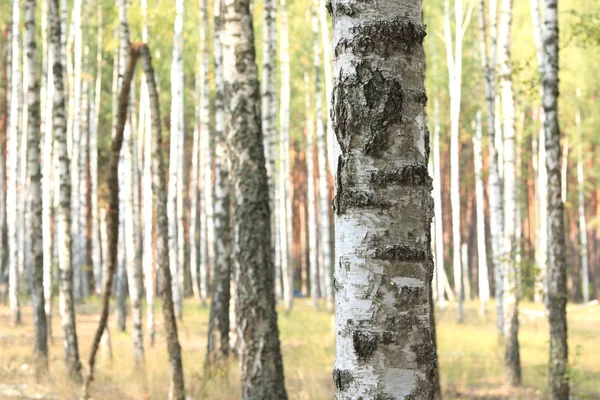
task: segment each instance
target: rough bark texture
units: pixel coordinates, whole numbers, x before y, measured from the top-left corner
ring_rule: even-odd
[[[20,111],[19,93],[21,89],[20,66],[20,35],[19,31],[20,17],[19,0],[13,0],[11,32],[11,80],[10,89],[11,93],[9,119],[9,126],[7,138],[8,167],[7,176],[7,241],[9,248],[8,260],[9,276],[9,301],[11,313],[11,321],[13,325],[21,325],[21,316],[19,296],[19,264],[18,256],[19,252],[18,237],[18,201],[17,197],[18,181],[18,163],[19,157],[18,153],[19,123],[18,118]]]
[[[36,0],[27,0],[25,14],[25,41],[28,72],[27,78],[28,140],[29,149],[28,156],[28,170],[30,179],[31,213],[31,246],[32,276],[32,293],[34,332],[34,351],[36,375],[42,375],[48,369],[48,344],[47,340],[45,304],[43,280],[44,265],[43,252],[42,219],[42,211],[40,149],[41,136],[40,129],[40,100],[39,83],[37,75],[36,42]]]
[[[108,255],[107,260],[108,266],[104,284],[102,299],[102,306],[99,323],[93,339],[88,362],[88,368],[82,390],[84,399],[88,397],[90,385],[94,377],[94,369],[96,357],[101,338],[106,328],[109,310],[109,303],[113,279],[117,262],[117,249],[119,238],[119,162],[128,110],[131,82],[133,78],[135,67],[139,54],[137,48],[129,45],[129,50],[124,58],[127,66],[119,96],[119,103],[116,130],[113,134],[110,163],[109,168],[108,185],[110,194],[108,216]],[[121,40],[129,44],[129,32],[127,23],[121,23]],[[126,10],[124,6],[124,0],[121,0],[120,14],[124,14],[120,20],[126,21]]]
[[[519,288],[518,282],[519,272],[519,267],[516,261],[516,212],[517,204],[516,167],[515,112],[512,79],[512,68],[510,58],[510,38],[512,19],[513,0],[503,0],[501,4],[501,12],[499,26],[499,73],[501,93],[503,122],[504,158],[504,223],[502,252],[503,258],[502,268],[503,280],[504,332],[505,339],[504,370],[505,382],[513,387],[521,384],[521,370],[518,334],[519,325],[518,316]]]
[[[205,365],[211,369],[218,365],[220,361],[228,357],[230,345],[229,340],[230,320],[229,316],[230,300],[230,272],[231,242],[230,193],[227,145],[224,129],[223,97],[222,49],[220,41],[221,20],[220,15],[221,2],[216,0],[214,21],[215,31],[215,79],[216,83],[215,98],[215,201],[214,205],[215,239],[215,258],[208,332],[207,352]]]
[[[429,231],[433,214],[432,183],[428,174],[429,136],[425,123],[424,53],[422,43],[425,33],[422,23],[421,1],[394,0],[375,5],[358,1],[332,3],[334,63],[333,125],[341,150],[336,176],[336,195],[334,202],[336,217],[336,266],[334,282],[336,293],[336,360],[333,374],[337,399],[379,398],[432,399],[435,391],[435,346],[431,329],[430,290],[433,268]]]
[[[71,215],[70,211],[71,199],[70,162],[67,149],[65,93],[62,55],[63,47],[61,40],[61,20],[60,22],[58,0],[50,0],[49,7],[51,34],[51,41],[52,65],[54,81],[53,128],[58,151],[59,189],[58,200],[56,238],[58,249],[59,275],[59,309],[63,331],[63,342],[64,356],[68,373],[71,378],[77,381],[81,381],[81,364],[79,358],[78,342],[76,333],[75,314],[73,298],[73,271],[71,263],[71,238],[70,231]]]
[[[152,128],[153,166],[153,190],[156,196],[157,204],[157,247],[158,269],[161,275],[161,292],[163,303],[163,310],[164,326],[166,335],[169,361],[169,375],[170,379],[169,400],[184,400],[185,391],[181,350],[178,338],[174,301],[173,302],[171,275],[169,265],[169,248],[167,205],[167,191],[165,179],[165,169],[162,151],[162,140],[159,99],[148,46],[144,45],[139,48],[143,68],[148,87],[149,100]]]
[[[559,53],[558,42],[559,38],[557,0],[546,0],[546,5],[543,40],[543,73],[542,77],[543,91],[542,102],[546,117],[544,123],[546,156],[546,166],[548,174],[548,243],[549,249],[547,281],[550,335],[549,383],[550,389],[550,398],[554,400],[565,400],[569,398],[568,361],[567,326],[566,311],[567,296],[566,277],[566,248],[564,231],[563,204],[561,197],[561,182],[560,169],[561,165],[560,133],[558,121],[558,107],[557,102],[559,93],[558,88]]]
[[[232,216],[234,220],[232,261],[236,285],[236,314],[238,334],[241,338],[240,349],[240,362],[243,399],[287,399],[284,383],[283,367],[273,289],[273,255],[270,244],[270,217],[267,179],[260,121],[260,104],[257,66],[255,62],[254,33],[249,0],[224,0],[222,40],[223,44],[223,67],[225,106],[225,126],[230,152],[230,175],[232,191]]]

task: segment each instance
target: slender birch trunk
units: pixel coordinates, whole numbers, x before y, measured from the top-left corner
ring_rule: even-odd
[[[159,100],[149,49],[145,44],[139,48],[143,68],[148,87],[150,114],[152,124],[153,170],[153,191],[156,195],[157,205],[157,247],[158,269],[161,274],[164,324],[166,333],[169,362],[169,375],[170,381],[169,398],[175,400],[185,400],[185,391],[181,349],[178,338],[175,307],[171,291],[173,286],[171,280],[169,264],[169,242],[167,208],[167,189],[165,179],[165,169],[162,151],[162,139],[160,115]]]
[[[568,168],[569,138],[566,135],[563,140],[563,147],[561,153],[562,158],[561,165],[561,199],[564,204],[567,200],[568,178],[567,168]]]
[[[209,104],[209,89],[208,80],[209,58],[208,47],[206,42],[208,25],[207,3],[206,0],[202,0],[201,7],[201,18],[203,29],[200,29],[200,62],[198,74],[199,74],[199,101],[200,121],[199,126],[200,148],[200,156],[202,164],[202,203],[203,207],[202,214],[202,219],[204,223],[202,226],[202,250],[200,255],[201,263],[201,268],[204,272],[204,282],[203,299],[207,299],[207,289],[208,283],[207,272],[213,271],[215,246],[214,240],[215,232],[213,214],[214,212],[212,168],[212,155],[210,135],[209,120],[210,111]]]
[[[230,153],[230,175],[232,191],[232,211],[234,220],[232,261],[236,286],[236,314],[238,334],[241,338],[239,351],[242,386],[241,399],[287,399],[284,383],[283,367],[273,289],[273,255],[270,244],[270,217],[267,179],[261,129],[257,66],[255,60],[254,35],[249,0],[224,0],[222,37],[223,43],[223,67],[225,108],[225,123]]]
[[[564,231],[564,218],[563,203],[561,199],[560,159],[560,133],[558,121],[558,71],[559,67],[558,28],[558,0],[546,0],[543,37],[543,73],[542,77],[543,91],[542,102],[546,117],[544,121],[545,141],[547,155],[546,162],[548,177],[548,239],[549,251],[547,280],[550,335],[550,349],[549,372],[550,399],[557,400],[564,400],[569,399],[568,357],[566,306],[567,298],[566,273],[566,245]]]
[[[7,187],[6,174],[7,163],[6,158],[8,151],[7,144],[7,136],[9,117],[9,101],[8,103],[10,89],[9,66],[11,64],[10,53],[10,20],[9,23],[3,25],[2,33],[4,41],[4,45],[2,53],[3,64],[1,68],[1,74],[0,82],[4,89],[0,101],[0,171],[0,243],[3,247],[7,244],[6,237],[6,221],[7,217],[6,210],[6,191]],[[10,249],[5,248],[4,251],[0,251],[0,273],[4,277],[7,271],[4,268],[8,268],[7,257]],[[6,293],[2,293],[3,302],[6,302]]]
[[[169,169],[168,204],[169,228],[169,265],[171,270],[173,299],[175,306],[175,311],[178,318],[182,319],[182,290],[183,282],[180,282],[180,269],[182,269],[179,247],[183,247],[183,243],[179,243],[179,231],[182,227],[179,223],[178,200],[182,187],[182,182],[178,182],[179,176],[179,163],[184,162],[180,158],[180,142],[183,136],[183,54],[183,40],[182,36],[183,24],[184,0],[176,0],[176,15],[174,27],[174,40],[171,69],[171,123]]]
[[[490,44],[490,48],[488,52],[487,26],[486,21],[484,0],[480,0],[479,11],[481,54],[482,67],[485,75],[485,91],[487,118],[489,169],[488,184],[491,242],[491,256],[495,287],[497,323],[497,328],[499,335],[503,335],[503,325],[504,308],[502,295],[503,289],[501,253],[501,241],[503,229],[502,188],[497,140],[500,134],[500,130],[496,129],[499,118],[496,118],[496,83],[495,79],[496,71],[497,41],[497,5],[496,0],[489,0]]]
[[[314,161],[314,120],[311,108],[310,87],[310,80],[307,73],[305,76],[305,84],[306,132],[306,151],[307,173],[307,193],[308,241],[310,288],[311,297],[314,307],[318,309],[319,292],[318,287],[318,263],[317,240],[317,223],[315,198]],[[315,25],[315,21],[318,22],[314,5],[312,11],[313,29]],[[318,44],[318,36],[315,34],[315,44]]]
[[[9,277],[9,299],[11,314],[11,322],[15,325],[21,325],[21,314],[19,296],[19,264],[18,256],[19,252],[18,231],[18,202],[17,193],[19,180],[18,176],[19,144],[19,116],[21,107],[18,94],[21,90],[20,67],[20,9],[18,0],[13,0],[12,9],[11,38],[11,83],[10,88],[11,92],[8,135],[7,136],[7,151],[8,155],[7,164],[7,241],[9,249],[8,259]]]
[[[328,122],[328,127],[326,132],[324,122],[323,97],[321,81],[321,63],[318,45],[313,45],[313,63],[315,71],[315,112],[316,126],[318,173],[319,241],[319,265],[321,288],[321,297],[326,298],[326,311],[333,312],[334,300],[332,278],[332,249],[330,216],[330,204],[327,165],[329,161],[331,166],[333,161],[328,160],[330,147],[325,133],[333,136],[333,131],[329,126],[331,117],[327,118]],[[330,59],[325,56],[325,80],[327,104],[330,104],[330,88],[327,83],[328,71],[330,68]],[[313,16],[313,34],[318,35],[317,27]],[[324,27],[320,16],[322,31],[329,28]],[[321,33],[323,40],[330,35]],[[329,54],[329,48],[325,47],[324,54]]]
[[[546,166],[546,147],[544,144],[544,130],[545,112],[543,107],[540,107],[540,118],[541,125],[539,129],[538,140],[538,158],[537,173],[538,186],[537,190],[538,206],[538,220],[536,240],[536,251],[535,255],[536,265],[539,271],[536,277],[535,286],[534,298],[537,303],[546,303],[547,295],[547,287],[546,283],[548,251],[548,214],[547,210],[548,206],[548,178]],[[531,11],[534,39],[537,57],[539,75],[543,76],[544,61],[544,57],[542,45],[542,32],[540,8],[539,0],[530,0]]]
[[[283,287],[284,307],[288,313],[293,305],[293,266],[291,261],[292,235],[292,209],[291,201],[293,197],[290,179],[290,106],[290,63],[289,54],[288,21],[286,0],[280,0],[280,45],[279,52],[281,84],[280,91],[280,143],[279,147],[280,163],[279,173],[280,209],[280,234],[281,268]]]
[[[26,45],[25,50],[27,59],[28,73],[26,82],[27,86],[28,131],[27,132],[29,149],[28,154],[28,170],[30,179],[31,213],[31,236],[32,284],[32,293],[34,328],[34,352],[36,377],[40,377],[48,371],[48,338],[46,328],[45,302],[43,281],[44,271],[44,252],[42,228],[42,204],[41,181],[42,173],[40,163],[41,154],[40,147],[41,141],[40,122],[40,100],[39,83],[37,75],[36,12],[36,0],[27,0],[25,12],[25,41]]]
[[[332,4],[334,48],[338,49],[334,65],[335,87],[333,110],[333,124],[342,152],[338,162],[334,208],[336,216],[336,358],[333,375],[337,399],[355,399],[361,397],[432,399],[435,391],[435,346],[431,329],[430,285],[433,268],[429,231],[433,214],[432,183],[427,171],[428,155],[426,144],[429,139],[425,124],[424,54],[422,42],[425,35],[420,1],[395,0],[377,5],[356,2],[342,3],[336,0]],[[406,141],[400,132],[411,132],[411,139]],[[368,32],[370,45],[363,42],[364,32]],[[417,264],[419,273],[407,273]]]
[[[198,217],[199,211],[198,200],[199,190],[198,186],[199,174],[199,133],[200,129],[199,124],[200,113],[199,108],[200,98],[200,86],[199,82],[200,76],[196,73],[195,86],[195,93],[196,97],[195,106],[195,116],[192,149],[191,162],[192,168],[190,174],[190,197],[189,228],[189,242],[190,268],[193,294],[196,300],[201,300],[203,307],[206,302],[206,274],[203,274],[203,281],[201,285],[198,274],[199,260],[199,239],[204,239],[204,235],[198,236],[199,232],[199,224]],[[200,290],[203,285],[204,291]]]
[[[478,110],[476,116],[476,130],[473,139],[475,180],[476,188],[477,238],[478,272],[478,285],[479,291],[478,295],[480,303],[480,315],[486,316],[486,306],[490,296],[490,290],[488,273],[486,243],[484,201],[483,174],[482,135],[481,112]]]
[[[20,127],[19,165],[18,167],[19,175],[18,190],[19,194],[18,211],[18,223],[17,227],[18,235],[18,263],[20,271],[20,285],[27,295],[32,293],[32,264],[30,260],[31,249],[29,231],[31,215],[30,210],[31,197],[29,191],[29,177],[27,169],[28,159],[28,104],[26,100],[28,89],[26,85],[28,70],[27,53],[26,49],[27,45],[25,35],[22,35],[22,70],[20,74],[23,83],[19,96],[19,103],[21,107],[19,115]]]
[[[90,289],[87,246],[87,228],[89,206],[87,202],[88,196],[88,190],[87,179],[89,123],[89,79],[86,78],[81,80],[81,101],[79,106],[80,118],[80,132],[78,168],[79,177],[77,178],[79,183],[77,198],[79,205],[78,225],[80,230],[78,233],[78,251],[80,255],[81,266],[80,270],[81,274],[81,286],[82,300],[90,296]],[[89,47],[85,46],[83,54],[82,73],[88,70],[87,63],[89,52]]]
[[[512,19],[513,0],[502,0],[499,27],[499,73],[501,93],[503,124],[504,154],[504,215],[503,256],[504,260],[503,275],[504,334],[505,338],[504,370],[505,382],[513,387],[521,384],[521,368],[518,335],[519,324],[518,317],[518,307],[519,297],[517,277],[519,276],[518,269],[515,258],[516,209],[518,205],[516,181],[515,148],[515,119],[514,99],[512,83],[512,68],[510,58],[510,38]]]
[[[323,47],[323,63],[325,82],[326,112],[327,121],[326,140],[326,146],[327,164],[321,167],[326,173],[328,168],[332,173],[335,169],[340,150],[338,143],[334,139],[335,135],[333,130],[332,119],[329,110],[332,105],[333,84],[332,63],[332,46],[329,29],[330,25],[326,15],[327,7],[325,0],[318,0],[318,13],[320,25],[321,38]],[[330,248],[329,253],[333,252],[333,244],[330,243]],[[323,215],[329,215],[329,213]]]
[[[583,135],[581,125],[581,116],[579,107],[576,109],[575,120],[578,138],[577,151],[577,169],[578,191],[578,204],[579,224],[580,246],[580,252],[582,271],[582,282],[583,302],[586,303],[590,301],[589,284],[589,268],[588,251],[587,228],[587,223],[585,211],[585,180],[583,162]],[[580,99],[580,89],[577,87],[577,98]]]
[[[58,200],[56,238],[58,244],[59,280],[59,309],[63,331],[63,346],[66,365],[69,376],[77,382],[81,381],[81,369],[76,328],[73,292],[73,269],[71,261],[71,232],[70,228],[71,220],[71,185],[70,162],[67,147],[66,132],[67,128],[65,98],[66,91],[64,85],[65,81],[63,73],[63,48],[58,0],[49,0],[51,36],[51,49],[54,86],[53,121],[53,131],[57,146],[59,165],[58,164],[60,188],[58,195]]]
[[[97,143],[98,139],[99,121],[101,110],[102,86],[102,78],[103,58],[102,54],[103,36],[102,8],[99,2],[97,14],[98,23],[97,38],[96,71],[96,78],[95,82],[92,125],[90,130],[89,145],[89,154],[90,186],[91,192],[90,196],[91,232],[91,246],[95,288],[95,293],[101,296],[102,288],[102,260],[98,210],[98,150]]]
[[[277,5],[277,0],[264,0],[263,42],[262,53],[263,58],[261,86],[261,119],[263,135],[263,144],[265,155],[269,189],[269,201],[270,199],[272,244],[275,256],[274,260],[276,293],[278,299],[281,295],[281,287],[278,280],[280,263],[278,239],[279,219],[277,196],[275,161],[277,153],[277,133],[275,124],[276,114],[276,83],[275,68],[277,48],[277,29],[276,25]]]
[[[221,14],[221,1],[216,1],[214,7],[214,22],[215,87],[215,182],[215,201],[214,205],[215,237],[215,259],[208,333],[207,352],[205,366],[211,369],[218,366],[220,362],[228,357],[230,348],[229,335],[231,322],[230,315],[230,291],[235,288],[230,288],[231,252],[231,229],[229,169],[227,163],[227,143],[224,129],[223,76],[221,34],[222,25]]]

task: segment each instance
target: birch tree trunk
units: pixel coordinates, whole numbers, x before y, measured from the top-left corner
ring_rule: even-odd
[[[42,229],[42,204],[41,181],[42,173],[40,163],[40,144],[41,140],[40,125],[40,100],[39,83],[37,75],[36,42],[36,0],[26,0],[25,23],[26,28],[25,37],[28,72],[27,79],[28,130],[27,132],[29,149],[28,154],[28,170],[30,178],[31,212],[31,241],[31,258],[33,262],[32,281],[32,291],[34,334],[34,352],[36,376],[41,377],[48,369],[48,339],[46,329],[46,320],[43,278],[44,274],[44,251]]]
[[[554,400],[565,400],[569,398],[568,357],[566,307],[567,298],[566,275],[566,246],[564,232],[564,226],[563,203],[561,199],[560,159],[560,132],[558,122],[558,72],[559,68],[558,27],[558,0],[546,0],[543,37],[543,73],[542,77],[543,91],[542,102],[545,114],[544,126],[546,153],[546,165],[548,176],[548,241],[549,249],[547,283],[548,287],[548,300],[550,336],[549,384],[550,388],[550,398]]]
[[[231,322],[230,315],[230,282],[231,230],[229,171],[227,163],[227,143],[224,129],[223,76],[221,36],[221,1],[215,1],[214,10],[214,33],[215,87],[215,167],[215,202],[214,206],[215,218],[215,258],[208,332],[207,352],[205,366],[211,369],[219,366],[220,362],[228,357],[230,346],[229,335]]]
[[[100,113],[101,112],[102,78],[103,59],[102,54],[103,35],[102,12],[101,4],[99,2],[97,15],[98,21],[97,42],[96,69],[97,67],[94,93],[95,94],[93,111],[92,126],[90,130],[89,149],[90,186],[91,192],[90,196],[91,232],[91,246],[95,288],[95,293],[101,296],[102,288],[102,261],[98,208],[98,149],[97,145]]]
[[[53,130],[57,147],[59,164],[58,164],[60,188],[58,195],[59,200],[57,214],[56,240],[58,244],[59,282],[59,310],[63,332],[63,342],[64,356],[68,373],[71,378],[77,382],[81,381],[81,364],[79,358],[78,342],[76,328],[73,292],[73,270],[71,260],[71,237],[70,233],[71,215],[71,184],[70,161],[67,149],[66,132],[67,128],[65,100],[65,81],[63,73],[63,48],[58,0],[49,0],[49,7],[51,34],[51,49],[54,86],[53,121]]]
[[[338,162],[334,208],[336,216],[336,360],[333,374],[337,399],[355,399],[360,397],[405,398],[411,397],[429,399],[434,397],[435,353],[430,316],[430,284],[433,268],[429,231],[433,214],[432,185],[428,172],[428,135],[425,125],[424,53],[422,43],[425,34],[420,1],[393,0],[375,5],[355,2],[345,3],[334,1],[332,7],[334,46],[337,51],[334,67],[335,86],[333,110],[333,125],[342,152]]]
[[[331,62],[332,58],[332,45],[329,30],[329,23],[327,19],[326,12],[328,7],[325,0],[318,0],[318,12],[323,49],[323,57],[325,84],[326,110],[329,110],[332,105],[333,83],[332,66]],[[326,111],[327,115],[326,146],[327,164],[320,167],[327,173],[327,166],[330,171],[334,171],[336,166],[337,159],[340,153],[340,149],[338,144],[334,137],[335,135],[333,130],[332,119],[330,113]],[[330,242],[329,254],[332,252],[333,246]],[[325,174],[326,178],[329,175]],[[330,215],[328,213],[324,215]]]
[[[317,220],[316,216],[314,168],[314,120],[312,116],[310,93],[310,80],[305,73],[305,89],[306,93],[305,97],[306,115],[306,151],[307,173],[307,186],[308,248],[309,258],[310,290],[313,306],[318,309],[319,292],[318,287],[318,264],[317,241]],[[312,11],[313,29],[318,21],[314,5]],[[318,51],[318,30],[315,34],[315,43],[316,51]]]
[[[511,32],[513,0],[502,0],[499,27],[499,73],[502,105],[504,150],[504,214],[503,251],[503,282],[504,330],[505,342],[504,367],[505,382],[513,387],[521,384],[521,371],[518,335],[519,324],[518,317],[518,305],[519,297],[517,277],[519,276],[518,269],[515,258],[516,235],[516,209],[518,205],[517,198],[515,158],[515,116],[512,80],[512,68],[510,58],[510,36]]]
[[[328,130],[325,131],[323,109],[323,97],[321,81],[321,62],[318,44],[314,44],[313,49],[313,63],[315,71],[315,112],[316,126],[318,170],[319,244],[319,267],[321,287],[321,297],[326,298],[326,309],[332,313],[334,301],[332,279],[332,253],[331,228],[329,216],[330,210],[330,204],[327,165],[328,161],[328,141],[326,133],[333,136],[333,130],[329,128],[330,123],[328,122]],[[327,71],[330,67],[330,59],[325,56],[325,67],[326,92],[332,89],[327,84]],[[317,27],[313,16],[313,34],[318,35]],[[328,28],[321,21],[321,30]],[[325,47],[324,54],[329,54],[329,48]],[[331,98],[331,93],[327,93],[327,99]],[[325,33],[321,36],[325,41]],[[326,104],[330,104],[329,99]],[[329,36],[327,32],[327,41]]]
[[[198,187],[199,161],[199,140],[200,96],[200,76],[196,73],[195,84],[195,92],[196,98],[195,103],[195,116],[193,136],[191,163],[192,167],[190,174],[191,178],[190,187],[189,238],[190,269],[192,282],[192,288],[193,294],[196,300],[201,300],[204,307],[206,300],[206,274],[203,274],[203,284],[204,291],[201,290],[201,286],[198,275],[199,257],[198,251],[200,238],[204,239],[204,235],[199,237],[199,224],[198,217],[199,210],[198,203],[199,191]]]
[[[9,117],[9,101],[8,103],[10,89],[9,66],[11,64],[10,53],[10,24],[10,19],[9,23],[4,25],[2,35],[5,43],[2,53],[3,64],[1,68],[1,76],[0,81],[4,89],[0,101],[0,142],[1,146],[0,155],[0,242],[4,247],[7,243],[6,236],[6,221],[7,217],[6,210],[6,191],[7,187],[6,172],[7,165],[6,160],[8,151],[7,144],[7,136]],[[3,277],[8,271],[4,268],[8,268],[7,259],[10,248],[5,248],[0,254],[0,270]],[[3,293],[3,302],[6,301],[6,293]]]
[[[293,305],[293,266],[291,261],[292,235],[292,206],[291,201],[293,197],[290,179],[290,107],[290,66],[289,55],[288,22],[286,0],[280,0],[280,47],[279,51],[281,84],[280,93],[280,144],[279,148],[280,162],[279,174],[280,196],[280,238],[281,260],[281,271],[283,286],[284,307],[288,313]]]
[[[479,291],[478,295],[480,303],[480,315],[486,316],[486,306],[490,295],[490,291],[487,262],[485,219],[484,203],[483,172],[483,161],[481,141],[482,141],[482,134],[481,113],[478,109],[476,116],[476,130],[473,140],[476,193],[477,233],[478,278],[478,285]]]
[[[21,314],[19,297],[19,264],[18,256],[19,252],[18,241],[18,206],[17,192],[18,188],[19,132],[19,119],[20,110],[19,93],[21,89],[20,68],[20,9],[18,0],[13,0],[12,8],[11,39],[11,92],[8,135],[7,136],[7,151],[8,155],[7,164],[8,168],[7,173],[7,240],[9,248],[8,262],[9,274],[9,300],[11,315],[11,322],[15,325],[21,325]]]
[[[503,229],[502,188],[500,176],[498,150],[496,144],[497,138],[496,121],[496,84],[495,79],[497,44],[497,6],[496,0],[490,0],[489,5],[490,36],[491,47],[488,52],[487,37],[487,30],[484,0],[480,0],[479,17],[481,36],[480,40],[481,46],[481,58],[485,79],[485,91],[487,118],[489,168],[488,185],[491,244],[491,257],[494,276],[497,317],[497,329],[499,334],[503,335],[503,324],[504,307],[502,297],[503,285],[501,273],[501,240]]]
[[[223,42],[223,67],[225,108],[225,123],[230,153],[230,175],[232,191],[233,243],[232,260],[236,286],[236,314],[238,334],[241,338],[239,351],[242,386],[241,399],[287,399],[284,383],[283,367],[273,289],[273,256],[270,244],[270,217],[267,179],[263,146],[261,139],[260,113],[257,66],[255,61],[254,34],[249,0],[225,0],[224,5],[222,38]]]
[[[168,205],[169,227],[169,265],[171,270],[173,299],[175,306],[175,311],[178,318],[182,319],[182,298],[183,294],[181,290],[183,282],[179,281],[180,275],[179,270],[184,268],[181,264],[179,248],[184,243],[179,243],[179,229],[183,227],[179,223],[178,201],[179,193],[182,189],[182,182],[178,182],[179,176],[179,163],[184,162],[180,158],[180,142],[183,137],[183,57],[183,40],[182,36],[183,24],[184,0],[176,0],[176,15],[174,27],[174,40],[171,69],[171,125],[169,167]]]
[[[275,125],[276,111],[276,82],[275,69],[277,46],[276,18],[277,12],[277,0],[264,0],[263,42],[262,53],[263,58],[261,86],[261,117],[266,165],[269,189],[269,195],[271,215],[271,222],[272,246],[275,250],[275,270],[279,272],[280,267],[278,253],[279,247],[277,243],[279,237],[277,230],[279,226],[276,197],[276,191],[275,162],[277,151],[277,133]],[[279,298],[281,288],[277,279],[275,281],[277,298]]]
[[[583,302],[586,303],[590,301],[589,284],[589,266],[588,255],[587,224],[585,209],[585,180],[583,164],[583,137],[581,125],[581,118],[579,106],[576,111],[575,120],[578,138],[577,151],[577,169],[578,191],[578,204],[579,224],[580,246],[580,252],[582,271],[582,282]],[[578,101],[580,96],[580,89],[577,87],[577,95]]]

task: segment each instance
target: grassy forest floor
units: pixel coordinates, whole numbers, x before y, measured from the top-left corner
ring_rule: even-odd
[[[466,303],[466,321],[458,325],[453,307],[437,311],[438,350],[444,399],[547,399],[548,326],[540,305],[522,303],[520,337],[523,374],[523,387],[510,390],[502,386],[503,351],[496,334],[493,304],[488,305],[488,316],[485,320],[478,315],[478,302]],[[279,321],[285,367],[285,380],[290,399],[332,399],[334,390],[331,374],[334,354],[333,316],[323,311],[315,312],[306,299],[297,299],[290,315],[280,312]],[[66,379],[62,358],[61,328],[58,316],[53,317],[54,340],[50,350],[50,377],[41,383],[35,383],[31,366],[33,329],[31,304],[24,299],[22,327],[11,327],[9,310],[6,305],[0,305],[0,399],[72,399],[80,390]],[[104,350],[100,352],[96,379],[92,385],[93,397],[98,400],[145,399],[166,399],[168,386],[166,352],[159,305],[157,305],[157,341],[152,349],[146,340],[146,361],[143,372],[135,372],[131,336],[117,331],[115,324],[111,322],[112,362]],[[208,381],[203,380],[203,366],[207,332],[208,308],[201,308],[194,300],[187,300],[184,306],[184,321],[179,325],[186,375],[186,386],[192,399],[239,399],[238,371],[234,363],[219,379]],[[600,306],[584,307],[570,304],[568,311],[572,399],[600,399]],[[77,327],[82,360],[87,360],[90,344],[98,319],[99,303],[96,298],[78,306]]]

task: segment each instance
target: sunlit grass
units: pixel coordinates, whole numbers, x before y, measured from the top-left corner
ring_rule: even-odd
[[[456,324],[456,315],[452,306],[436,312],[438,345],[442,382],[446,398],[547,398],[548,327],[545,317],[533,317],[529,312],[522,312],[520,337],[524,387],[516,391],[502,388],[503,347],[496,334],[494,304],[488,305],[488,318],[484,319],[478,315],[478,304],[474,302],[466,304],[466,321],[462,324]],[[279,323],[283,353],[286,385],[291,399],[332,399],[334,391],[331,374],[334,357],[334,340],[333,317],[322,309],[316,312],[307,299],[297,299],[291,314],[279,313]],[[104,348],[100,353],[92,393],[96,399],[166,399],[168,390],[167,359],[160,312],[160,304],[156,304],[158,337],[154,348],[145,340],[146,362],[139,368],[135,367],[130,332],[120,332],[111,319],[112,362]],[[9,326],[9,309],[0,305],[0,382],[7,384],[27,384],[29,393],[51,393],[61,399],[68,395],[80,390],[66,379],[62,358],[61,328],[57,315],[53,320],[54,341],[50,351],[50,379],[39,384],[34,383],[31,369],[32,333],[31,305],[23,307],[24,315],[23,326],[15,328]],[[184,305],[184,319],[179,325],[179,334],[183,350],[186,385],[191,397],[197,399],[238,399],[240,391],[237,364],[232,360],[228,370],[217,379],[206,381],[203,374],[208,314],[208,307],[202,307],[190,298]],[[597,354],[600,341],[600,307],[587,307],[569,306],[569,340],[571,359],[571,379],[574,395],[578,398],[600,398],[600,361]],[[91,299],[78,306],[78,330],[82,362],[87,360],[91,339],[96,327],[99,304],[98,299]],[[537,304],[522,304],[524,310],[542,310]]]

